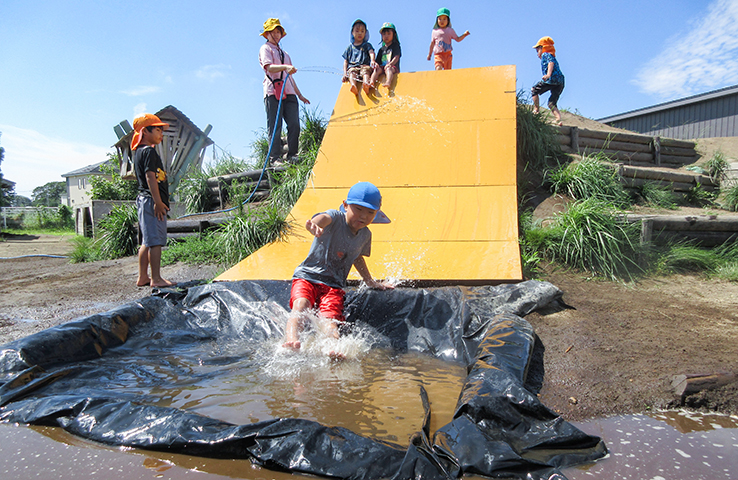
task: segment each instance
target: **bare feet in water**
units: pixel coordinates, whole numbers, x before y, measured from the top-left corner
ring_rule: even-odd
[[[301,346],[301,342],[299,341],[285,341],[282,346],[285,348],[290,349],[295,351],[299,350]]]

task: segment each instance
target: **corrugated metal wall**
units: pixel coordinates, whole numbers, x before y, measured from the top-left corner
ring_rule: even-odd
[[[679,139],[690,139],[716,137],[729,137],[738,136],[738,93],[724,97],[709,99],[691,104],[633,117],[628,119],[619,120],[607,123],[612,126],[650,135]]]

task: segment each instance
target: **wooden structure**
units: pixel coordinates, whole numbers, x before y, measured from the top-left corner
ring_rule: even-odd
[[[597,121],[619,128],[650,135],[663,136],[678,139],[688,139],[738,136],[738,85],[647,107],[600,119]]]
[[[208,125],[203,132],[187,117],[175,107],[170,105],[155,113],[163,121],[169,123],[170,127],[164,132],[164,140],[156,148],[163,161],[169,180],[169,193],[173,193],[181,180],[190,168],[201,166],[205,150],[214,143],[208,136],[213,126]],[[125,120],[113,128],[119,141],[114,145],[121,159],[121,177],[126,178],[135,178],[132,153],[130,146],[133,130],[129,122]]]
[[[627,223],[641,223],[641,244],[647,244],[664,245],[674,241],[689,241],[703,247],[713,247],[721,245],[727,242],[735,242],[738,237],[738,215],[731,214],[719,215],[701,215],[689,216],[667,215],[625,214],[620,218]]]
[[[695,150],[695,143],[686,141],[639,134],[590,130],[571,126],[554,127],[558,130],[557,139],[564,153],[579,154],[592,154],[601,152],[609,158],[629,165],[676,168],[696,161],[698,156]]]

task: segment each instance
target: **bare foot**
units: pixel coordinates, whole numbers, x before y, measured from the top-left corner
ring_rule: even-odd
[[[142,287],[149,286],[151,281],[151,279],[147,277],[143,278],[139,277],[136,284],[138,287]]]
[[[175,285],[175,283],[169,281],[162,278],[155,282],[152,278],[150,285],[152,287],[167,287]]]
[[[285,341],[282,346],[289,349],[294,350],[296,351],[300,349],[301,345],[301,341]]]
[[[335,362],[342,361],[346,359],[345,355],[339,352],[331,351],[328,355],[331,360]]]
[[[363,84],[363,89],[364,91],[367,95],[371,93],[372,87],[370,84],[366,83]]]
[[[353,94],[357,96],[358,96],[358,90],[356,86],[354,85],[352,85],[350,89]]]

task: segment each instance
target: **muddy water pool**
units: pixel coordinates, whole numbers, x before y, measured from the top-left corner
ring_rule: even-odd
[[[172,406],[240,425],[275,418],[293,417],[313,420],[326,425],[344,427],[366,436],[407,446],[409,437],[422,427],[423,409],[418,390],[423,385],[431,402],[431,432],[450,422],[466,372],[463,366],[412,353],[399,354],[380,348],[369,349],[366,342],[345,340],[339,346],[349,358],[342,362],[331,362],[324,351],[337,346],[308,340],[300,353],[286,352],[276,342],[254,350],[260,353],[245,355],[236,346],[221,345],[216,355],[206,358],[198,354],[160,358],[159,367],[143,376],[136,375],[138,361],[152,363],[142,358],[120,358],[121,376],[105,380],[108,390],[135,394],[137,388],[149,403]],[[645,479],[649,480],[738,478],[738,417],[691,414],[687,412],[662,412],[573,423],[587,433],[603,437],[611,453],[594,464],[563,471],[572,480],[591,478]],[[0,424],[0,478],[27,479],[50,478],[67,479],[90,478],[140,479],[153,478],[189,479],[194,478],[295,479],[294,475],[263,469],[245,460],[221,460],[107,446],[72,436],[59,428]]]

